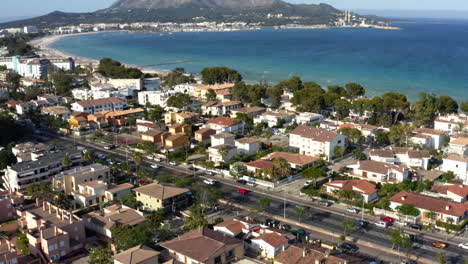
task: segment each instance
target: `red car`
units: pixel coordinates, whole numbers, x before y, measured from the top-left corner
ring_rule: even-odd
[[[394,219],[390,217],[383,216],[379,219],[385,222],[392,223],[394,222]]]
[[[248,191],[246,189],[240,188],[242,189],[237,189],[237,192],[241,194],[246,194]]]
[[[435,241],[431,243],[432,246],[438,248],[446,248],[447,246],[447,244],[442,242],[436,241]]]

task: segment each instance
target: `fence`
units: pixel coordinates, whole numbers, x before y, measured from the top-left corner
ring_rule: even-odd
[[[418,221],[419,217],[410,216],[408,215],[404,215],[398,212],[385,210],[386,209],[374,208],[373,211],[375,215],[378,215],[391,217],[400,220],[398,221],[403,221],[411,223],[415,223]]]

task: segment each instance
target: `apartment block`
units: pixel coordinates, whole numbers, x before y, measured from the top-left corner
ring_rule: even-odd
[[[69,170],[61,172],[52,179],[52,185],[54,189],[65,192],[66,194],[70,194],[79,190],[79,185],[85,183],[95,181],[103,181],[107,183],[110,183],[111,176],[109,167],[101,164],[96,163],[87,166],[79,167]]]

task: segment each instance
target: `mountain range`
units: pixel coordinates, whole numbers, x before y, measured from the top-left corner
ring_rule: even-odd
[[[253,23],[261,23],[266,26],[293,23],[308,25],[321,24],[329,24],[337,19],[343,12],[327,4],[293,4],[278,0],[118,0],[108,8],[89,13],[68,13],[56,11],[39,17],[0,24],[0,28],[19,27],[30,25],[35,25],[41,28],[47,28],[71,25],[99,23],[123,23],[146,22],[175,22],[184,23],[206,21],[226,22],[241,21]],[[279,14],[283,15],[273,18],[268,18],[267,14]]]

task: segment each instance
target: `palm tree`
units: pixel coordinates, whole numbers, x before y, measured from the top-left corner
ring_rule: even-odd
[[[277,159],[273,159],[274,166],[277,167],[279,176],[280,179],[284,178],[290,175],[291,171],[290,164],[283,158],[275,158]]]
[[[299,221],[300,223],[302,219],[306,214],[308,210],[308,208],[304,206],[297,206],[294,208],[296,217],[298,217]]]
[[[93,154],[92,156],[91,152],[88,151],[82,155],[84,156],[82,157],[83,161],[90,163],[92,163],[94,159],[93,158]]]
[[[205,214],[202,209],[199,205],[195,205],[190,207],[189,212],[190,210],[190,214],[189,216],[184,218],[185,229],[188,231],[188,230],[192,230],[200,227],[204,227],[208,225],[208,222],[206,214]]]
[[[344,229],[344,236],[348,236],[347,235],[348,230],[353,229],[355,225],[354,221],[350,220],[346,220],[348,221],[341,222],[343,223],[341,224]]]
[[[228,155],[229,151],[227,148],[228,147],[223,146],[222,147],[218,149],[218,153],[222,158],[224,161],[224,158]]]
[[[67,153],[62,160],[61,162],[64,167],[69,167],[72,163],[71,159]]]
[[[66,209],[70,209],[72,206],[72,198],[68,195],[62,192],[57,192],[54,198],[54,202],[59,208]]]
[[[33,184],[27,187],[26,191],[27,195],[31,196],[32,201],[33,200],[38,199],[45,201],[52,200],[54,196],[54,195],[51,188],[50,183],[44,182],[40,183]]]
[[[142,155],[140,152],[133,152],[132,155],[132,159],[138,167],[141,164],[142,160],[143,160]]]
[[[264,131],[263,136],[267,139],[267,143],[269,143],[270,140],[273,135],[271,131],[269,130],[265,130],[265,133]]]

